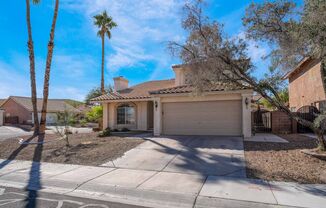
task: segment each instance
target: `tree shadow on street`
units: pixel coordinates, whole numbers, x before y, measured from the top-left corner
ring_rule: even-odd
[[[19,154],[19,153],[29,145],[28,142],[32,141],[32,140],[37,137],[35,136],[31,136],[31,137],[24,141],[24,143],[20,145],[17,149],[12,152],[7,159],[0,163],[0,169],[4,168],[6,166],[12,162]]]
[[[28,183],[25,189],[28,193],[28,194],[25,200],[26,202],[26,208],[33,208],[37,206],[37,202],[38,192],[42,187],[41,180],[41,158],[42,160],[43,143],[45,134],[38,136],[38,141],[34,151],[33,159],[31,167],[29,174],[29,178]]]

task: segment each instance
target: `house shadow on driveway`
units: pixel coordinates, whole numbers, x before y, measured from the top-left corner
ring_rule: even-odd
[[[313,186],[296,186],[292,187],[286,186],[281,186],[277,183],[270,183],[266,181],[254,179],[248,179],[246,176],[246,166],[245,162],[243,138],[239,137],[207,136],[166,136],[162,137],[154,137],[144,138],[146,141],[130,151],[126,152],[124,156],[113,161],[103,164],[103,166],[135,170],[148,170],[158,172],[149,181],[154,183],[168,179],[175,182],[168,182],[176,184],[183,180],[179,180],[179,176],[183,177],[187,175],[194,176],[193,179],[199,181],[204,184],[199,191],[203,194],[209,197],[216,197],[217,193],[231,193],[229,194],[239,193],[234,198],[244,196],[243,200],[250,200],[255,201],[257,197],[255,194],[245,194],[256,191],[266,197],[266,199],[262,198],[262,202],[273,203],[277,203],[271,190],[282,191],[288,191],[288,188],[298,191],[300,190],[318,196],[324,196],[326,193]],[[146,181],[141,187],[147,187]],[[222,195],[217,197],[227,197]]]
[[[221,176],[228,176],[246,178],[243,145],[242,137],[228,137],[206,136],[167,136],[163,137],[143,138],[147,141],[127,152],[126,152],[124,156],[106,164],[103,166],[112,166],[122,168],[148,170],[163,172],[180,173],[198,175],[205,179],[208,175]]]

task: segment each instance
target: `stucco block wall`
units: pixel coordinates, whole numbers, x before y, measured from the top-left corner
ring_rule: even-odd
[[[20,105],[18,104],[14,101],[10,99],[1,107],[3,108],[5,112],[4,111],[4,116],[18,116],[19,120],[20,125],[21,124],[26,122],[32,120],[32,113],[30,112],[26,109]]]
[[[271,113],[272,119],[272,132],[275,133],[296,133],[294,132],[293,131],[293,125],[292,121],[286,113],[279,111],[274,111]]]
[[[297,110],[302,106],[314,104],[314,102],[320,101],[326,99],[322,80],[320,70],[321,63],[317,61],[313,61],[303,65],[301,69],[296,73],[295,73],[289,77],[289,102],[290,108]]]

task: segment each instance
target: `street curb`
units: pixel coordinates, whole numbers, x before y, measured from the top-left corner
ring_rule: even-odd
[[[141,206],[157,208],[173,208],[177,207],[184,208],[192,208],[196,197],[196,195],[191,195],[163,192],[151,190],[145,190],[133,188],[126,188],[115,186],[97,186],[97,188],[102,189],[101,191],[84,189],[83,186],[79,187],[67,188],[55,187],[46,185],[46,181],[42,188],[36,187],[28,187],[29,190],[35,190],[43,192],[61,194],[68,196],[71,196],[99,200],[113,202],[127,204]],[[26,189],[27,184],[22,182],[17,182],[0,180],[0,186],[7,187],[22,189]],[[64,181],[58,181],[61,183]]]
[[[130,189],[119,187],[111,187],[105,192],[98,192],[83,190],[79,190],[79,189],[69,193],[65,194],[69,196],[82,197],[101,200],[114,202],[135,205],[148,207],[159,208],[173,208],[177,207],[184,208],[192,208],[196,197],[195,195],[188,195],[163,192],[148,190]]]
[[[90,190],[86,187],[62,188],[54,187],[50,185],[44,185],[41,189],[38,187],[27,187],[31,190],[35,190],[43,192],[59,194],[75,197],[85,198],[131,205],[142,206],[153,208],[209,208],[213,207],[224,208],[249,208],[253,207],[258,208],[298,208],[293,206],[285,206],[274,204],[261,203],[246,201],[221,198],[211,197],[196,195],[171,193],[160,191],[131,188],[126,188],[115,186],[97,186],[97,190]],[[0,180],[0,186],[7,187],[26,189],[26,183]],[[63,181],[59,182],[63,184]]]
[[[214,207],[223,208],[269,208],[297,208],[299,207],[287,206],[280,205],[274,204],[262,203],[246,201],[237,200],[231,199],[219,198],[202,196],[198,196],[196,203],[194,207],[195,208],[210,208]]]

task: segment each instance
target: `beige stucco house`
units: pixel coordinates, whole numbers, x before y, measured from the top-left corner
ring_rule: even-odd
[[[93,99],[93,101],[102,103],[103,107],[103,128],[120,129],[125,127],[129,129],[140,130],[153,130],[155,136],[162,135],[222,135],[251,137],[251,108],[250,103],[253,93],[251,89],[242,89],[221,83],[210,89],[198,96],[192,95],[193,87],[187,84],[187,80],[191,75],[190,70],[180,64],[172,67],[175,73],[175,79],[144,82],[135,86],[129,87],[128,80],[122,77],[118,77],[114,78],[114,92]]]
[[[325,91],[324,89],[321,72],[320,73],[321,62],[318,60],[310,58],[307,58],[300,62],[298,66],[288,73],[284,78],[289,80],[289,87],[288,85],[289,93],[289,106],[292,111],[296,111],[303,106],[310,106],[308,105],[316,106],[319,110],[326,99]]]

